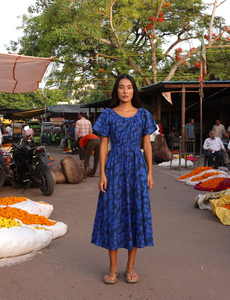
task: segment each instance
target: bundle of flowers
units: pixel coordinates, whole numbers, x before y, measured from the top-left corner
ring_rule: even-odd
[[[208,170],[201,173],[197,175],[190,177],[186,182],[187,186],[188,185],[194,186],[199,183],[208,180],[206,179],[210,179],[220,177],[228,177],[227,173],[225,171],[219,170],[221,171],[216,171],[212,169],[213,170]]]
[[[5,207],[7,206],[21,209],[27,211],[28,213],[41,215],[47,217],[49,217],[51,214],[53,210],[53,205],[43,202],[36,202],[29,199],[25,197],[16,197],[10,196],[12,197],[8,197],[0,198],[0,209],[1,207]]]
[[[47,218],[46,217],[33,214],[29,214],[27,211],[20,209],[14,208],[7,206],[8,207],[0,208],[0,217],[7,218],[17,219],[21,221],[22,223],[26,225],[37,224],[41,225],[52,226],[56,224],[56,222],[51,221]]]
[[[205,171],[210,170],[214,170],[210,167],[197,167],[197,168],[193,170],[193,171],[182,176],[176,179],[179,181],[186,182],[188,179],[189,178],[193,176],[197,175]]]
[[[216,191],[220,191],[225,190],[230,187],[230,178],[223,177],[225,176],[220,177],[222,175],[218,175],[216,177],[207,179],[202,182],[199,183],[195,185],[195,189],[206,191],[212,191],[210,192]]]
[[[189,180],[193,181],[199,181],[199,182],[203,180],[203,179],[207,179],[209,177],[220,174],[220,172],[215,171],[213,172],[208,172],[210,173],[206,172],[202,173],[202,175],[196,176],[195,176]]]
[[[15,220],[16,219],[7,218],[9,219],[1,217],[0,218],[0,228],[8,228],[17,226],[21,226],[21,223]]]
[[[10,205],[21,202],[29,200],[27,199],[29,198],[21,197],[16,197],[10,196],[12,197],[8,197],[0,198],[0,204],[1,206]]]

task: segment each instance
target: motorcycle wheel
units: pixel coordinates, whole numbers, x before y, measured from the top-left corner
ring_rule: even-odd
[[[27,187],[29,185],[28,181],[25,182],[21,180],[16,180],[15,177],[8,177],[8,179],[10,183],[13,187],[21,189],[23,188],[23,189]]]
[[[37,184],[40,189],[45,196],[49,196],[53,193],[54,189],[54,182],[53,177],[49,168],[43,164],[39,164],[37,167],[36,174],[37,172]]]
[[[2,166],[0,164],[0,188],[4,185],[5,177],[5,173]]]

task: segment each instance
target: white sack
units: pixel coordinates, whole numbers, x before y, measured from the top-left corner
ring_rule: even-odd
[[[167,162],[160,163],[159,166],[163,167],[170,168],[171,161],[167,161]],[[173,159],[172,162],[172,167],[179,167],[179,159]],[[187,167],[193,167],[193,162],[188,160],[187,161]],[[181,158],[181,167],[185,167],[185,159]]]
[[[26,254],[35,251],[40,250],[48,246],[52,240],[52,232],[43,230],[38,230],[34,228],[30,228],[27,226],[19,226],[21,227],[1,228],[0,231],[0,258],[16,256]]]
[[[52,234],[52,239],[55,239],[62,236],[66,234],[68,226],[65,223],[61,222],[57,222],[55,225],[51,226],[37,224],[33,225],[26,225],[29,227],[40,227],[45,229],[46,230],[51,232]]]

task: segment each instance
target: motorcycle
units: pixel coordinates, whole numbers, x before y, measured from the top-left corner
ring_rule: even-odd
[[[33,147],[35,146],[35,143],[33,137],[30,135],[26,135],[28,136],[24,136],[22,140],[22,144],[26,146]]]
[[[52,166],[52,162],[47,154],[44,146],[40,146],[32,147],[22,145],[22,138],[20,143],[12,146],[12,148],[10,152],[13,158],[13,160],[10,166],[10,170],[12,170],[12,175],[8,179],[13,186],[17,188],[24,188],[25,191],[28,188],[33,184],[39,187],[44,195],[49,196],[53,193],[54,189],[54,182],[52,174],[50,170]]]
[[[5,172],[1,164],[0,165],[0,188],[4,185],[5,179]]]
[[[59,132],[55,132],[55,145],[58,146],[59,146],[62,138],[62,136]]]

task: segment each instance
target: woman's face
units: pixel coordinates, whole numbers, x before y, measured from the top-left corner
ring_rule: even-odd
[[[131,101],[133,97],[134,91],[132,84],[130,80],[126,78],[124,78],[119,81],[117,92],[118,97],[121,102],[126,103]]]

